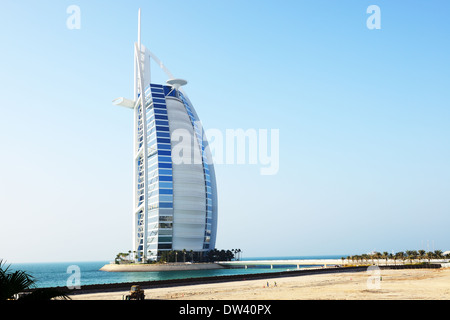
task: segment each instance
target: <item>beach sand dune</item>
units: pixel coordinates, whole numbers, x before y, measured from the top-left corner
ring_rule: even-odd
[[[450,269],[409,269],[391,270],[385,269],[374,272],[356,272],[306,275],[289,277],[269,278],[262,280],[243,280],[218,283],[190,285],[164,288],[145,288],[146,299],[183,300],[318,300],[406,300],[450,300]],[[123,291],[115,292],[102,292],[86,294],[72,295],[72,300],[121,300],[129,292]]]

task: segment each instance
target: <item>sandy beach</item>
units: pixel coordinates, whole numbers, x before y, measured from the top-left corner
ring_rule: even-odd
[[[282,277],[253,280],[230,281],[221,283],[201,284],[161,288],[145,288],[146,299],[178,300],[450,300],[450,267],[441,269],[402,269],[396,270],[384,269],[373,272],[359,272],[337,273],[307,275],[288,277]],[[128,291],[118,291],[114,292],[102,292],[70,295],[72,300],[122,300]]]

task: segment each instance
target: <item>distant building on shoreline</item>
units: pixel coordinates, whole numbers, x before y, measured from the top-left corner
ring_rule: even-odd
[[[181,250],[200,252],[205,252],[215,248],[217,228],[217,192],[215,174],[208,143],[196,112],[188,98],[181,88],[187,81],[175,78],[163,67],[170,79],[164,84],[151,84],[150,73],[150,59],[152,58],[162,67],[160,61],[140,42],[140,11],[139,9],[138,40],[135,44],[134,55],[135,68],[134,99],[119,98],[114,100],[114,104],[132,109],[134,113],[134,166],[133,249],[136,261],[143,262],[157,260],[162,251]]]

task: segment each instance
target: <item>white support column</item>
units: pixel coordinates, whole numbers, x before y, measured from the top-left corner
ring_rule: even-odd
[[[134,99],[135,103],[134,110],[134,134],[133,157],[133,198],[133,211],[134,216],[133,231],[133,251],[138,252],[139,241],[137,237],[137,226],[138,220],[137,215],[139,211],[137,206],[138,204],[137,194],[138,190],[137,184],[138,178],[138,169],[137,165],[139,149],[138,146],[138,124],[139,108],[138,93],[139,89],[138,82],[138,74],[139,60],[137,59],[138,53],[135,45],[134,50]],[[139,8],[138,15],[138,48],[140,45],[140,20],[141,12]]]
[[[140,39],[140,10],[139,13],[139,27],[138,34],[139,42],[135,44],[135,54],[136,76],[136,90],[135,95],[141,94],[137,100],[135,109],[136,121],[139,114],[139,106],[141,106],[142,110],[143,139],[141,148],[139,150],[135,150],[135,164],[140,155],[142,155],[143,161],[144,183],[144,199],[143,203],[144,207],[143,210],[144,214],[143,223],[143,229],[142,258],[145,262],[147,255],[148,217],[148,170],[147,165],[148,161],[147,136],[146,107],[145,93],[142,64],[141,60]],[[137,128],[135,129],[136,147],[139,145]],[[137,192],[137,181],[135,181],[135,189]],[[137,174],[137,170],[135,170],[135,178]],[[135,205],[135,210],[138,209]]]

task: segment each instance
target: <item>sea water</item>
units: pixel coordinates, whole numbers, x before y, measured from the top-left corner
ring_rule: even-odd
[[[108,261],[97,261],[93,262],[67,262],[45,263],[27,263],[9,264],[9,271],[20,270],[25,271],[35,279],[35,287],[39,288],[52,287],[63,287],[74,284],[70,279],[73,274],[74,269],[79,270],[80,285],[103,284],[131,282],[153,281],[175,279],[180,279],[245,274],[266,273],[293,270],[292,266],[274,266],[274,270],[269,267],[252,267],[236,269],[196,270],[171,271],[153,272],[110,272],[100,271],[101,267],[110,262]],[[343,256],[310,256],[306,257],[263,257],[245,258],[245,260],[284,260],[307,259],[339,259]]]

